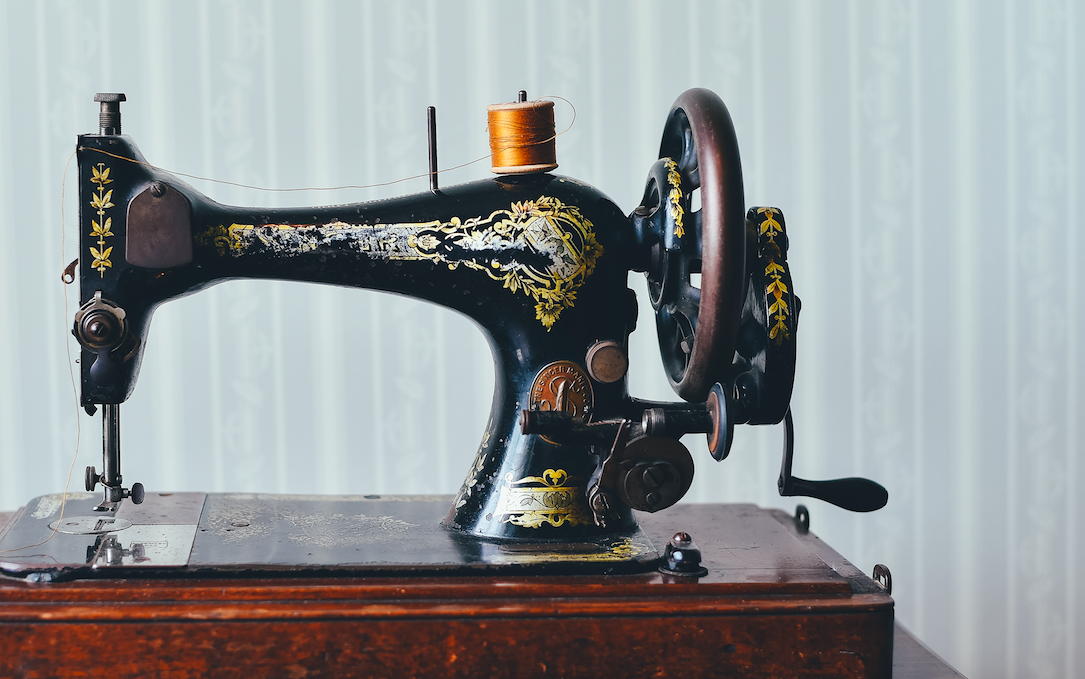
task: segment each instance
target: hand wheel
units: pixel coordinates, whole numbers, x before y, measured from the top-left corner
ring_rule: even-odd
[[[719,97],[706,89],[690,89],[676,100],[665,125],[658,160],[649,176],[644,199],[634,214],[646,221],[655,241],[647,273],[651,302],[655,310],[660,348],[668,378],[677,395],[688,401],[705,400],[714,382],[725,380],[734,355],[736,336],[745,294],[746,234],[742,178],[737,141],[729,113]],[[691,195],[700,188],[701,209],[691,212]],[[701,274],[699,289],[690,281],[693,274]]]

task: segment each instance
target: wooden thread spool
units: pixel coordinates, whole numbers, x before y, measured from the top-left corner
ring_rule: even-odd
[[[487,107],[489,138],[491,153],[491,171],[497,174],[524,174],[550,171],[558,167],[556,160],[554,101],[533,101],[491,105]]]

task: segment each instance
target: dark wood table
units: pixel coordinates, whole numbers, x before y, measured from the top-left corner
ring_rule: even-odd
[[[703,551],[706,577],[683,578],[660,574],[548,576],[511,574],[307,577],[183,577],[99,579],[36,583],[7,576],[0,578],[0,677],[148,676],[181,677],[623,676],[864,677],[882,676],[939,678],[960,676],[893,621],[893,601],[878,585],[784,513],[745,505],[682,505],[659,514],[640,516],[643,531],[661,548],[676,531],[690,532]]]

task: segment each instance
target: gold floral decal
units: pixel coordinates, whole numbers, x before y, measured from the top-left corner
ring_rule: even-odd
[[[483,475],[483,471],[485,467],[486,457],[485,451],[491,438],[494,421],[492,417],[485,433],[478,450],[475,461],[470,469],[469,476],[465,481],[456,500],[455,506],[456,510],[466,504],[479,480]]]
[[[498,210],[486,218],[475,218],[461,222],[458,217],[439,226],[425,227],[408,241],[424,258],[447,263],[451,270],[460,265],[483,272],[512,292],[522,291],[536,301],[536,317],[549,332],[564,309],[574,306],[578,290],[592,273],[603,249],[596,239],[592,223],[582,215],[577,207],[566,205],[556,198],[543,196],[536,200],[513,203],[510,210]],[[437,251],[439,246],[452,247],[465,253],[497,253],[511,249],[532,251],[550,260],[545,268],[530,265],[515,257],[479,259],[475,256],[453,259]]]
[[[281,256],[291,256],[313,251],[330,244],[349,247],[375,258],[399,260],[428,260],[455,269],[461,266],[484,273],[513,293],[522,292],[535,301],[536,317],[549,332],[565,308],[574,307],[578,290],[592,273],[604,250],[596,237],[593,225],[576,206],[566,205],[556,198],[543,196],[535,200],[513,203],[509,210],[498,210],[485,217],[475,217],[463,220],[456,216],[446,222],[391,224],[352,224],[339,221],[313,225],[273,224],[265,225],[237,224],[212,226],[196,236],[197,244],[214,248],[219,255],[239,256],[261,250]]]
[[[684,231],[683,220],[685,211],[682,204],[683,194],[681,187],[681,178],[677,164],[673,159],[665,158],[664,163],[667,170],[667,180],[671,187],[668,194],[668,198],[675,216],[675,236],[679,238],[684,237]]]
[[[782,343],[784,339],[790,337],[786,323],[790,310],[784,296],[789,291],[781,277],[786,273],[786,269],[775,260],[782,255],[779,245],[775,242],[775,237],[783,232],[782,226],[775,218],[777,211],[773,208],[762,207],[757,210],[758,214],[764,214],[765,218],[760,226],[759,235],[766,237],[769,261],[765,270],[765,275],[772,279],[766,288],[766,295],[771,295],[773,300],[769,307],[769,314],[776,323],[769,331],[769,337],[776,340],[777,344]]]
[[[538,528],[545,523],[553,526],[591,524],[593,520],[584,500],[582,490],[574,485],[566,485],[579,479],[569,476],[565,470],[546,469],[541,476],[529,476],[514,481],[510,471],[505,477],[507,484],[501,488],[496,515],[505,517],[502,521],[529,528]]]
[[[498,548],[504,553],[497,559],[498,563],[539,563],[562,562],[588,563],[595,562],[627,562],[646,556],[656,556],[655,550],[646,540],[623,537],[616,538],[609,544],[583,550],[546,551],[546,546],[533,543],[523,546],[512,544],[503,544]]]
[[[90,251],[92,258],[91,268],[99,271],[100,276],[104,277],[104,271],[112,266],[110,259],[112,246],[107,248],[105,238],[113,236],[111,229],[111,218],[105,217],[105,211],[115,205],[111,202],[112,190],[106,191],[104,187],[113,181],[109,178],[110,170],[103,162],[92,168],[91,183],[97,185],[97,191],[92,197],[90,204],[96,211],[97,219],[92,221],[91,236],[97,236],[97,247],[91,246]]]
[[[213,226],[195,236],[195,240],[197,244],[216,248],[218,255],[223,256],[228,249],[236,250],[240,250],[241,246],[240,240],[235,233],[236,229],[243,228],[242,225],[233,224],[229,227],[219,225]]]

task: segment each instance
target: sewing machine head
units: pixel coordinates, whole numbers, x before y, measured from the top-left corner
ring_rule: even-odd
[[[659,158],[651,165],[641,203],[628,215],[592,186],[548,172],[555,163],[531,156],[486,180],[440,189],[414,195],[366,203],[296,210],[221,206],[145,160],[131,139],[120,134],[120,95],[101,95],[101,133],[79,137],[80,247],[80,306],[72,330],[82,347],[82,403],[89,412],[104,406],[105,470],[87,469],[87,489],[104,486],[100,511],[111,511],[125,498],[142,501],[142,486],[124,487],[119,464],[119,405],[132,395],[156,306],[226,280],[244,278],[286,279],[381,290],[428,300],[466,314],[481,327],[494,354],[496,381],[491,417],[467,476],[444,522],[446,529],[485,538],[578,540],[591,535],[630,533],[636,526],[632,510],[657,511],[676,503],[690,487],[695,462],[679,438],[688,433],[706,433],[714,458],[727,456],[734,424],[787,423],[780,494],[812,495],[861,512],[885,505],[885,490],[864,479],[810,482],[791,477],[790,406],[799,305],[787,265],[787,235],[779,208],[744,208],[738,144],[723,101],[707,90],[689,90],[678,99],[666,119]],[[666,373],[682,403],[652,403],[631,398],[627,388],[628,336],[635,329],[638,301],[626,282],[629,270],[646,273]],[[540,105],[523,101],[500,111],[536,111]],[[701,208],[691,210],[691,195],[699,189]]]

